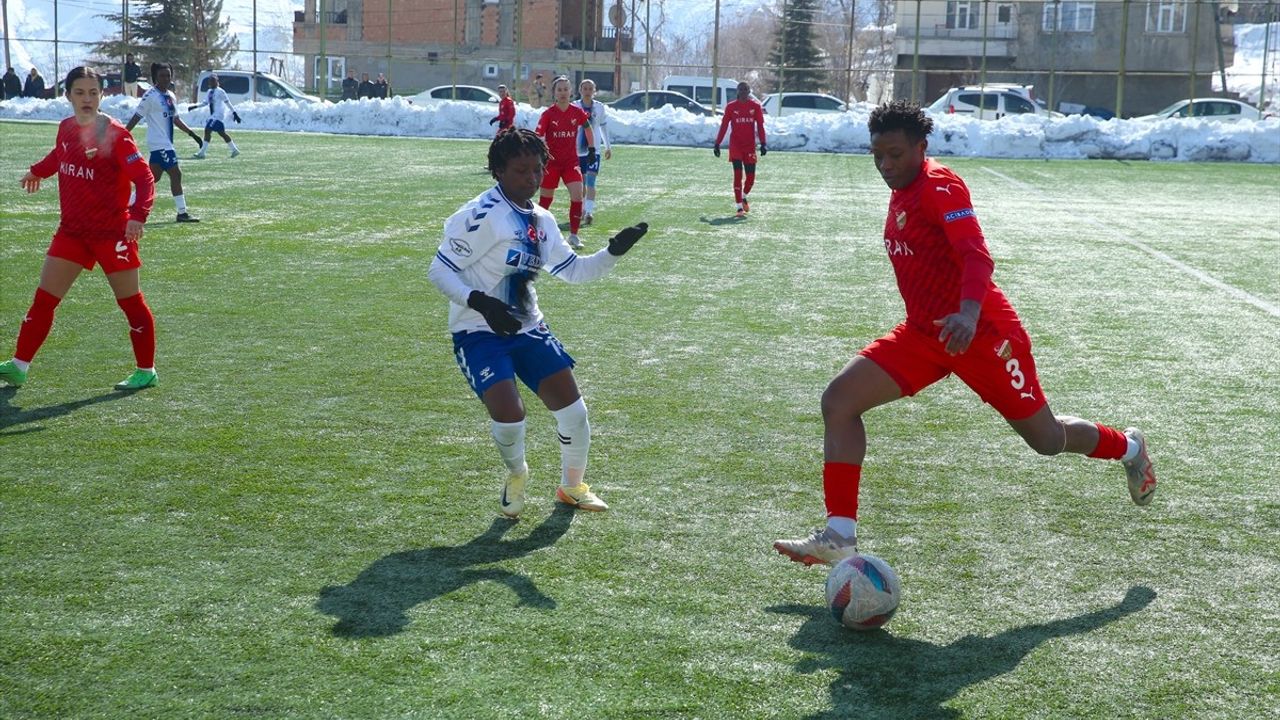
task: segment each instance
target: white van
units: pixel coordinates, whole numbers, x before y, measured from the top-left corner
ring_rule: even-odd
[[[280,77],[268,73],[237,70],[227,70],[211,71],[201,71],[197,79],[197,99],[210,88],[209,77],[214,75],[218,77],[220,86],[226,93],[233,104],[244,102],[256,102],[276,100],[291,100],[317,103],[322,102],[320,98],[306,94]]]
[[[711,77],[695,76],[670,75],[664,81],[662,89],[681,93],[704,105],[710,105],[714,102],[717,107],[722,107],[731,101],[736,99],[736,93],[738,81],[730,78],[717,78],[714,88],[718,89],[713,100],[713,86]]]

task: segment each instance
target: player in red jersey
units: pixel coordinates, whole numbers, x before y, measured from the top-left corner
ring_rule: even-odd
[[[507,86],[503,85],[498,85],[497,90],[500,99],[498,113],[495,117],[490,120],[491,125],[496,123],[498,126],[497,134],[514,125],[516,113],[515,101],[510,97]]]
[[[734,173],[734,193],[737,206],[737,217],[742,218],[750,209],[748,195],[754,184],[757,161],[756,140],[758,135],[760,157],[767,154],[766,136],[762,106],[751,96],[750,84],[741,81],[737,88],[737,99],[728,103],[725,107],[720,128],[716,138],[713,153],[720,158],[720,146],[731,125],[730,140],[730,158]],[[745,169],[745,185],[742,177]]]
[[[155,196],[154,178],[132,137],[119,122],[98,112],[102,95],[100,74],[89,67],[76,67],[65,77],[66,94],[75,114],[60,124],[54,149],[21,179],[21,185],[29,194],[38,191],[42,179],[58,174],[61,221],[48,249],[33,302],[21,326],[13,359],[0,364],[0,380],[19,387],[26,381],[29,365],[51,329],[55,309],[82,271],[100,263],[118,303],[126,315],[138,369],[115,388],[123,390],[139,389],[156,384],[154,319],[140,292],[138,243]],[[136,200],[129,204],[131,182],[136,189]]]
[[[892,190],[883,237],[908,317],[887,335],[869,344],[838,373],[821,397],[825,431],[823,481],[828,524],[805,539],[778,540],[773,547],[799,563],[832,563],[855,553],[859,479],[867,443],[862,415],[875,407],[914,394],[953,372],[1006,419],[1032,449],[1045,456],[1067,452],[1123,462],[1132,501],[1147,506],[1156,490],[1156,479],[1142,432],[1133,427],[1122,432],[1109,426],[1051,412],[1039,384],[1030,340],[1010,302],[992,280],[994,266],[964,182],[948,168],[925,156],[932,121],[916,104],[901,100],[875,108],[869,119],[872,155],[878,172]]]
[[[570,208],[569,213],[570,229],[569,244],[576,249],[583,245],[577,235],[581,224],[583,209],[583,179],[580,169],[576,143],[579,128],[584,127],[588,150],[586,158],[588,163],[593,162],[596,152],[594,133],[591,128],[590,117],[585,111],[570,104],[572,88],[567,77],[559,76],[553,81],[552,88],[555,103],[542,112],[535,132],[546,139],[550,155],[541,186],[539,204],[548,210],[553,202],[555,189],[562,180],[570,193]]]

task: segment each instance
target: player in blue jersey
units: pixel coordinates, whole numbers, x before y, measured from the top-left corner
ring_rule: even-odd
[[[178,117],[175,95],[172,90],[172,66],[167,63],[152,63],[150,70],[153,87],[144,94],[135,113],[126,125],[127,130],[132,131],[139,121],[145,118],[147,123],[147,142],[150,152],[149,165],[158,186],[162,173],[168,174],[177,212],[177,222],[198,222],[198,219],[189,214],[182,186],[182,175],[173,141],[174,126],[180,128],[199,145],[203,145],[201,138]]]
[[[515,381],[518,377],[555,416],[561,449],[562,477],[556,495],[559,502],[585,510],[603,511],[608,507],[584,481],[590,437],[587,409],[572,372],[575,362],[545,323],[532,282],[542,272],[575,284],[604,277],[647,231],[646,222],[624,229],[608,241],[607,247],[591,255],[577,255],[560,232],[552,214],[531,200],[539,191],[549,154],[544,140],[532,131],[512,128],[499,133],[489,146],[488,167],[498,184],[465,204],[446,221],[443,239],[427,274],[434,285],[450,300],[449,324],[457,363],[469,385],[485,405],[491,420],[490,431],[509,474],[499,503],[502,514],[515,519],[524,508],[528,469],[525,459],[525,409]]]
[[[229,115],[234,122],[240,123],[241,119],[231,103],[225,91],[220,87],[219,78],[215,75],[209,75],[209,88],[203,101],[198,104],[188,106],[188,111],[193,111],[201,107],[208,106],[210,115],[205,125],[203,143],[200,149],[194,157],[198,159],[204,159],[213,133],[217,133],[229,147],[230,157],[234,158],[239,155],[239,151],[235,143],[226,131],[226,123]]]

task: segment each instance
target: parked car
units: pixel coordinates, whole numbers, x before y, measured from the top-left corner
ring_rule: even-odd
[[[317,103],[322,102],[319,97],[307,94],[280,77],[269,73],[238,70],[201,71],[197,78],[196,91],[197,98],[210,88],[209,77],[215,75],[219,78],[219,84],[233,104],[244,102],[259,102],[277,100],[293,100],[302,102]]]
[[[716,113],[710,108],[699,103],[684,94],[672,91],[655,91],[634,92],[615,101],[608,106],[612,109],[620,110],[643,111],[647,109],[655,109],[667,106],[672,106],[689,112],[696,115],[712,116]]]
[[[1155,113],[1132,118],[1136,120],[1151,121],[1172,118],[1196,117],[1229,122],[1235,122],[1246,119],[1257,120],[1264,117],[1256,108],[1236,100],[1221,98],[1195,98],[1191,100],[1182,99]]]
[[[434,101],[451,100],[482,103],[496,107],[500,100],[499,95],[494,91],[482,86],[462,85],[441,85],[407,98],[411,102],[417,104],[427,104]]]
[[[1061,113],[1052,111],[1034,99],[1031,86],[1003,83],[990,83],[983,85],[973,85],[951,88],[926,109],[933,114],[962,114],[978,116],[984,119],[998,119],[1007,115],[1032,114],[1049,117],[1063,117]]]
[[[846,111],[846,104],[837,98],[827,94],[802,92],[788,92],[781,94],[781,107],[779,107],[779,93],[774,93],[766,95],[762,103],[765,113],[776,116],[787,115],[803,112],[824,114],[829,113],[841,113]]]
[[[103,96],[119,95],[124,91],[120,73],[102,73]],[[65,95],[64,80],[59,80],[56,84],[46,87],[41,97],[48,100]],[[149,83],[138,80],[136,96],[140,97],[152,87]]]

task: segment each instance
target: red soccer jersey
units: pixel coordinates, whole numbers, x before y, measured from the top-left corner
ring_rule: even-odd
[[[980,326],[990,322],[1001,328],[1020,324],[1017,314],[1003,293],[992,281],[994,265],[975,214],[967,187],[951,170],[932,159],[926,159],[916,179],[907,187],[892,192],[884,232],[884,243],[894,269],[899,289],[906,306],[908,324],[926,333],[938,333],[934,321],[959,311],[962,299],[981,302]]]
[[[753,99],[730,101],[724,108],[721,125],[714,144],[720,146],[726,133],[732,125],[730,135],[730,148],[747,153],[755,150],[757,136],[760,145],[766,145],[765,127],[762,106]]]
[[[552,105],[542,112],[535,132],[546,139],[550,156],[549,163],[578,163],[576,143],[578,127],[590,125],[590,116],[580,108],[571,105],[562,111],[557,105]]]
[[[101,114],[96,121],[81,127],[73,116],[60,123],[54,149],[43,159],[29,168],[36,177],[46,178],[58,173],[61,218],[59,232],[78,234],[121,234],[130,219],[145,223],[154,199],[154,179],[131,134],[116,120]],[[135,203],[129,207],[130,182],[137,183]]]
[[[509,96],[500,101],[499,105],[498,120],[498,125],[500,130],[510,127],[514,124],[516,113],[516,108],[514,100]]]

